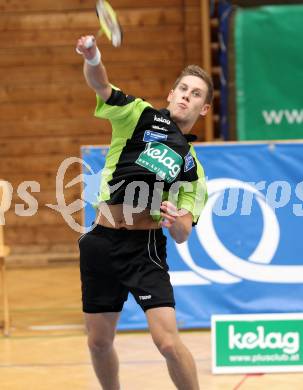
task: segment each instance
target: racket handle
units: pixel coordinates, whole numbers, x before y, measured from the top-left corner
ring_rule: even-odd
[[[84,47],[87,49],[91,48],[92,47],[93,47],[95,40],[95,38],[91,36],[87,37],[84,43]],[[84,54],[77,48],[76,47],[76,52],[81,55]]]
[[[90,36],[85,40],[84,45],[86,49],[88,49],[92,47],[93,47],[95,41],[94,37]]]

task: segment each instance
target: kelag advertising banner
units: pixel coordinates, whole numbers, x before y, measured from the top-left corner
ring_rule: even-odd
[[[302,96],[303,80],[301,76],[303,64],[302,42],[303,38],[303,4],[286,4],[247,8],[237,8],[234,20],[235,71],[236,97],[236,127],[239,140],[257,140],[303,138],[303,103]]]
[[[199,159],[204,166],[208,182],[209,199],[197,225],[186,243],[177,245],[168,235],[168,261],[177,304],[177,318],[180,328],[209,327],[211,314],[242,314],[303,312],[303,241],[302,237],[303,225],[303,143],[265,143],[258,144],[207,146],[199,145],[195,147]],[[84,176],[85,216],[86,226],[90,226],[94,219],[95,212],[91,204],[95,203],[99,187],[100,173],[104,165],[107,147],[82,147],[83,169]],[[119,329],[143,329],[147,327],[144,314],[130,295],[122,313],[119,325]]]
[[[278,314],[229,315],[216,315],[212,316],[211,332],[212,334],[212,369],[213,373],[223,374],[230,373],[241,373],[288,372],[303,371],[303,346],[301,341],[303,336],[303,314]]]

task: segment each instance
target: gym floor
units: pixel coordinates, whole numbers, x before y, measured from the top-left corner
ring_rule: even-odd
[[[0,337],[0,390],[95,390],[100,389],[91,365],[83,325],[80,302],[79,270],[75,264],[38,268],[8,269],[7,273],[11,314],[11,337]],[[120,375],[123,390],[168,390],[175,389],[169,378],[164,360],[157,350],[147,332],[119,332],[116,338],[116,346],[120,359]],[[193,354],[197,364],[201,390],[244,390],[267,389],[274,386],[276,390],[303,390],[303,373],[251,375],[212,375],[211,370],[210,333],[207,329],[180,333],[182,338]]]

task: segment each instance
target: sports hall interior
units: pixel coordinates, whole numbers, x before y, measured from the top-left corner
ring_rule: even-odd
[[[109,145],[111,137],[110,123],[94,118],[95,95],[87,86],[82,73],[83,59],[74,51],[78,36],[98,33],[94,0],[2,0],[0,4],[0,102],[0,180],[11,183],[7,193],[1,186],[0,244],[1,286],[0,293],[0,388],[4,390],[45,390],[49,389],[68,390],[98,389],[87,348],[81,306],[78,243],[79,233],[70,228],[60,212],[48,205],[57,205],[56,188],[56,177],[60,164],[68,157],[80,157],[80,148],[84,145]],[[237,142],[236,134],[223,137],[220,127],[220,110],[222,71],[220,63],[219,0],[112,0],[111,4],[117,12],[123,31],[123,46],[116,48],[103,36],[97,38],[110,81],[128,94],[141,97],[160,108],[166,106],[166,97],[179,73],[187,64],[198,64],[211,74],[215,89],[212,109],[207,117],[198,121],[193,130],[198,142],[217,143]],[[124,390],[174,389],[167,374],[164,360],[157,352],[148,333],[144,331],[118,332],[116,344],[121,358],[121,377]],[[211,342],[209,329],[196,329],[182,332],[182,336],[196,359],[202,390],[267,389],[272,385],[277,389],[302,389],[303,374],[255,374],[213,375],[211,371]],[[64,189],[66,205],[79,200],[83,189],[79,182]],[[64,186],[82,173],[79,163],[73,163],[67,170],[64,177]],[[19,216],[18,210],[26,209],[31,205],[37,208],[33,215]],[[80,225],[83,220],[83,209],[72,215]],[[36,200],[19,196],[25,188]],[[24,181],[37,182],[31,187],[22,187]],[[256,5],[262,1],[245,1]]]

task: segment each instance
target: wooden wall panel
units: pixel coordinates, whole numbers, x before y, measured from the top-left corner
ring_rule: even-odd
[[[5,50],[5,57],[4,55],[0,57],[0,67],[24,66],[49,65],[56,66],[62,64],[80,64],[80,56],[78,57],[74,52],[63,46],[57,47],[34,47],[29,50],[26,48],[13,49],[7,48]],[[140,59],[141,63],[146,65],[150,64],[157,65],[163,61],[168,65],[172,65],[174,60],[179,61],[183,59],[183,54],[181,51],[177,50],[175,44],[169,44],[164,47],[160,47],[154,46],[147,49],[145,44],[141,46],[137,45],[131,46],[131,51],[123,50],[118,50],[109,46],[104,53],[105,59],[110,57],[110,61],[106,61],[109,67],[111,62],[122,63],[127,66],[138,61],[136,58]]]
[[[28,192],[38,201],[39,206],[43,207],[47,204],[57,204],[56,192],[52,190],[48,191],[46,187],[45,190],[40,192]],[[70,203],[78,199],[80,194],[81,190],[79,185],[74,185],[64,191],[64,196],[67,202]],[[19,187],[15,186],[12,201],[12,209],[9,211],[13,211],[14,206],[17,204],[24,204],[26,207],[26,203],[23,198],[21,197],[17,191]],[[40,183],[41,187],[42,187],[44,183]]]
[[[74,83],[82,85],[83,91],[87,88],[82,75],[82,60],[77,64],[70,65],[68,64],[62,64],[55,67],[47,65],[35,66],[15,66],[11,69],[2,69],[1,80],[2,87],[10,86],[12,89],[15,84],[27,85],[39,83],[45,83],[47,88],[51,88],[52,84],[61,82],[65,83],[67,89],[72,88]],[[151,79],[155,81],[155,74],[162,80],[175,80],[172,76],[168,78],[167,75],[173,72],[173,75],[180,73],[180,65],[183,66],[183,61],[171,61],[167,62],[161,61],[161,74],[159,74],[159,65],[152,64],[145,66],[137,62],[131,63],[130,67],[117,63],[109,63],[105,59],[109,76],[113,81],[121,80],[134,82]],[[90,90],[91,96],[93,96],[93,92]]]
[[[80,145],[110,143],[111,131],[109,123],[93,117],[95,102],[94,93],[86,86],[82,72],[82,59],[75,51],[75,41],[83,34],[96,34],[98,26],[94,11],[94,0],[11,0],[0,3],[0,31],[1,35],[0,56],[1,83],[0,88],[0,178],[10,181],[14,189],[11,209],[7,213],[6,240],[12,247],[14,253],[21,253],[22,248],[54,248],[73,247],[78,233],[73,232],[58,213],[46,207],[47,203],[56,203],[56,173],[61,162],[67,157],[80,155]],[[200,14],[200,0],[141,0],[137,2],[130,0],[110,0],[117,12],[124,31],[124,45],[118,49],[113,48],[103,36],[98,39],[111,82],[130,94],[142,97],[158,107],[166,106],[166,96],[183,67],[190,63],[201,63]],[[22,218],[15,215],[14,205],[21,202],[17,192],[18,185],[25,180],[39,181],[42,192],[33,195],[39,202],[38,213],[32,217]],[[66,191],[67,202],[72,202],[80,197],[80,186],[76,185]],[[76,164],[68,169],[65,179],[66,184],[80,173],[80,166]],[[195,132],[202,138],[201,121],[195,128]],[[75,218],[81,218],[79,212]]]
[[[18,30],[20,34],[24,31],[36,31],[49,30],[50,34],[54,30],[64,30],[70,28],[78,31],[81,35],[81,30],[86,31],[91,29],[98,30],[98,22],[95,15],[95,12],[91,10],[81,12],[71,11],[54,13],[53,16],[49,13],[44,13],[36,12],[31,14],[27,13],[21,13],[17,14],[11,13],[6,14],[2,13],[0,16],[0,28],[6,31],[13,31]],[[159,7],[159,8],[123,10],[119,11],[119,19],[122,26],[131,26],[139,28],[143,26],[174,25],[183,23],[183,10],[179,7]],[[194,15],[193,9],[189,9],[188,13],[190,14],[191,19],[198,19],[200,15]],[[9,46],[9,42],[6,44]]]
[[[49,31],[39,30],[39,33],[35,30],[24,31],[21,35],[19,30],[8,30],[3,32],[2,35],[3,42],[9,42],[8,48],[15,48],[24,47],[28,48],[33,46],[42,47],[45,45],[52,46],[66,46],[74,44],[75,39],[79,34],[79,30],[67,30],[60,29],[52,31],[51,41],[49,38]],[[165,45],[171,43],[180,44],[183,39],[182,33],[183,31],[183,27],[180,23],[176,25],[160,26],[156,28],[153,26],[140,26],[140,35],[138,32],[137,27],[131,27],[127,26],[123,28],[124,34],[124,45],[144,45],[149,41],[161,42]],[[102,47],[110,47],[109,43],[102,39]]]
[[[13,187],[14,193],[14,197],[17,198],[17,194],[16,193],[19,185],[25,181],[35,181],[40,183],[41,191],[41,197],[44,199],[49,199],[44,204],[48,202],[50,203],[55,200],[56,186],[56,177],[55,173],[43,172],[34,173],[29,171],[25,171],[16,173],[14,173],[12,171],[7,174],[4,174],[1,176],[2,180],[6,180],[10,182]],[[73,180],[77,174],[69,169],[65,175],[66,182]],[[39,195],[35,194],[35,198]],[[78,195],[81,193],[78,191]]]
[[[5,104],[9,105],[13,102],[24,105],[24,101],[28,104],[32,104],[35,102],[61,102],[65,104],[72,103],[71,105],[81,102],[81,103],[88,102],[91,106],[95,98],[92,94],[91,90],[87,88],[83,88],[82,84],[74,84],[67,89],[64,83],[53,83],[48,89],[47,96],[45,92],[45,84],[38,84],[24,85],[20,84],[7,86],[7,85],[0,86],[0,103],[4,105],[4,112],[5,110]],[[144,91],[144,95],[149,97],[158,98],[163,97],[163,91],[169,91],[172,86],[171,82],[167,80],[155,79],[157,80],[147,79],[144,79],[136,81],[131,80],[123,81],[123,88],[136,96]],[[87,107],[85,107],[86,113],[87,111]]]
[[[35,137],[29,138],[26,143],[21,139],[19,139],[1,138],[0,141],[1,159],[5,157],[20,157],[20,155],[34,157],[34,155],[45,155],[45,150],[47,150],[49,155],[69,156],[70,155],[75,156],[79,154],[79,143],[84,144],[103,144],[109,142],[109,133],[104,133],[100,128],[100,132],[95,136],[91,135],[89,136],[81,135],[78,137],[68,137],[64,136],[59,138],[57,137],[42,137],[38,143]]]
[[[47,224],[43,225],[37,225],[32,227],[16,226],[14,224],[14,228],[6,229],[5,238],[7,242],[11,243],[14,254],[16,252],[15,247],[21,245],[25,245],[54,244],[65,244],[69,245],[74,244],[79,236],[79,234],[73,231],[65,222],[60,225],[51,225]]]
[[[0,12],[20,12],[51,11],[56,12],[54,11],[83,10],[89,10],[94,7],[95,1],[93,0],[45,0],[24,0],[21,2],[18,0],[10,0],[0,5]],[[182,0],[153,0],[152,2],[149,0],[140,0],[140,8],[165,7],[177,7],[182,5]],[[112,0],[111,3],[116,10],[120,11],[121,8],[132,9],[139,8],[137,1],[127,0]],[[195,0],[191,0],[193,3]]]

